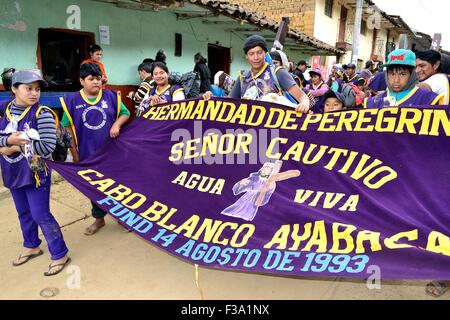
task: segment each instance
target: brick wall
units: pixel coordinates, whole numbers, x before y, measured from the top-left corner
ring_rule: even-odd
[[[314,31],[315,0],[278,0],[261,2],[253,0],[229,0],[229,2],[238,4],[247,9],[262,14],[275,21],[280,21],[283,16],[290,16],[290,24],[291,28],[304,33],[313,37]]]

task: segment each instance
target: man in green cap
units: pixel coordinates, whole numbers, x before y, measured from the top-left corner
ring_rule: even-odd
[[[399,49],[391,52],[388,57],[387,62],[384,66],[387,68],[386,75],[387,90],[383,93],[371,98],[366,98],[363,104],[365,108],[400,107],[425,106],[443,104],[443,97],[436,94],[431,91],[424,90],[417,87],[418,79],[415,69],[416,65],[416,56],[411,50]]]

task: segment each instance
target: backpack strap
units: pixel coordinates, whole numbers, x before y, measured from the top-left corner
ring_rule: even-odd
[[[119,89],[117,92],[117,112],[116,121],[119,117],[121,106],[121,92]]]
[[[57,115],[50,107],[46,106],[39,106],[35,114],[37,120],[37,118],[41,111],[45,110],[50,111],[53,116],[55,120],[56,128],[58,128],[59,124],[59,119]]]

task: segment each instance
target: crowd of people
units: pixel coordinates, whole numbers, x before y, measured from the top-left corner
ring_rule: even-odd
[[[207,100],[214,97],[271,101],[291,107],[301,113],[339,112],[343,110],[363,108],[404,107],[450,104],[450,77],[447,70],[443,70],[440,53],[431,49],[419,52],[403,49],[391,51],[385,64],[367,61],[364,69],[357,72],[355,64],[335,65],[327,79],[320,69],[310,67],[305,60],[300,60],[295,66],[282,50],[269,50],[265,39],[257,34],[246,38],[243,48],[245,56],[249,64],[249,69],[240,71],[235,79],[221,70],[212,76],[206,60],[199,52],[194,58],[195,66],[193,72],[177,82],[169,71],[164,50],[159,50],[154,59],[144,59],[137,69],[141,83],[136,91],[129,91],[126,96],[135,102],[137,117],[148,107],[196,97]],[[97,44],[89,47],[91,57],[80,65],[80,82],[83,89],[60,99],[64,112],[61,122],[50,108],[39,106],[40,91],[48,85],[39,71],[29,69],[12,72],[11,88],[15,99],[0,103],[0,159],[4,186],[10,189],[18,213],[23,239],[23,250],[13,262],[13,266],[19,266],[43,254],[38,233],[39,226],[47,242],[52,259],[45,276],[57,275],[69,263],[68,250],[58,224],[49,209],[49,199],[51,184],[51,172],[43,160],[51,158],[56,146],[58,130],[65,126],[72,137],[71,151],[74,162],[84,161],[112,139],[117,138],[123,125],[128,121],[130,113],[123,103],[121,93],[106,89],[108,79],[101,59],[104,51]],[[92,201],[92,215],[95,220],[85,231],[85,235],[93,235],[105,225],[105,212]],[[427,287],[427,292],[435,296],[443,294],[448,288],[449,282],[433,281]],[[86,114],[91,108],[99,111],[89,114],[89,120]],[[304,76],[308,68],[309,80]]]

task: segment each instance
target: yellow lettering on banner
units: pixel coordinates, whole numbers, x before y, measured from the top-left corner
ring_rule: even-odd
[[[185,150],[185,154],[184,159],[188,159],[197,157],[199,156],[199,152],[196,151],[196,144],[199,143],[200,143],[200,138],[195,138],[197,139],[193,139],[186,141],[185,146],[186,146]]]
[[[331,125],[328,127],[327,128],[326,125],[335,123],[336,118],[340,116],[339,113],[333,112],[330,113],[324,113],[323,117],[318,128],[318,131],[334,131],[336,127],[335,125]]]
[[[171,182],[175,184],[184,185],[185,179],[186,179],[188,174],[187,171],[183,171],[172,181]]]
[[[184,236],[190,238],[195,230],[195,229],[197,225],[200,220],[200,217],[197,215],[193,215],[180,226],[174,230],[172,231],[178,234],[182,232],[183,231],[185,231]]]
[[[370,250],[373,252],[382,250],[382,248],[380,242],[380,233],[378,232],[373,232],[368,230],[364,230],[359,232],[358,231],[356,242],[356,248],[355,253],[358,254],[365,253],[364,241],[369,241],[370,243]]]
[[[352,252],[354,248],[354,241],[351,235],[352,232],[357,229],[355,226],[338,223],[333,223],[332,225],[333,245],[329,252],[332,253],[341,253],[343,254]],[[341,249],[339,248],[341,239],[345,241],[345,247]],[[344,231],[339,231],[340,226],[344,228]]]
[[[440,124],[441,124],[445,132],[446,136],[450,136],[450,121],[447,114],[446,110],[434,110],[434,114],[431,129],[429,135],[438,136],[439,134],[439,130]]]
[[[342,155],[346,156],[348,152],[348,150],[331,147],[328,152],[328,154],[333,154],[332,158],[330,160],[327,165],[326,165],[323,167],[329,170],[333,170],[333,169],[336,164],[338,160],[341,156]]]
[[[253,137],[250,133],[241,133],[237,135],[236,147],[234,153],[235,154],[240,154],[241,152],[245,154],[249,154],[250,152],[249,147],[252,141]]]
[[[196,105],[194,110],[190,115],[189,119],[193,120],[195,119],[200,120],[203,114],[204,106],[205,101],[203,100],[199,100]]]
[[[309,124],[319,123],[320,122],[322,118],[322,114],[307,114],[303,122],[303,124],[301,128],[301,131],[306,131],[308,128]]]
[[[298,126],[297,124],[288,125],[291,123],[295,123],[297,119],[295,110],[289,110],[285,112],[285,117],[281,126],[280,129],[293,130],[295,130],[299,127]]]
[[[302,160],[301,159],[301,156],[303,152],[303,150],[305,143],[302,141],[296,141],[288,150],[283,157],[283,160],[289,160],[291,155],[293,155],[292,159],[298,161]]]
[[[284,111],[279,109],[271,108],[269,112],[268,118],[265,124],[265,127],[268,128],[279,128],[281,125],[283,121],[284,115]],[[271,123],[274,118],[277,113],[276,121],[275,123]]]
[[[239,124],[244,124],[246,123],[247,109],[247,105],[245,104],[241,104],[236,112],[235,112],[233,117],[231,118],[230,123],[236,123],[237,120]]]
[[[289,141],[288,140],[287,138],[283,138],[277,137],[273,139],[272,139],[266,151],[266,156],[269,158],[274,159],[278,159],[281,157],[281,153],[279,153],[273,154],[273,150],[275,147],[276,142],[278,142],[278,141],[283,144],[285,144]]]
[[[436,231],[432,231],[429,235],[426,250],[431,252],[440,253],[447,256],[450,256],[450,238],[442,233]]]
[[[280,249],[278,250],[286,249],[288,238],[290,231],[290,225],[282,225],[276,232],[270,241],[264,245],[265,250],[266,249],[270,249],[275,245],[279,244],[278,245],[275,249]]]
[[[423,115],[421,123],[421,127],[419,133],[419,135],[429,135],[429,129],[431,120],[431,116],[433,115],[434,110],[426,109],[423,110]]]
[[[291,236],[291,237],[294,241],[293,245],[288,249],[297,251],[299,247],[301,242],[307,240],[311,235],[312,223],[310,222],[304,225],[304,231],[300,236],[299,233],[299,224],[294,224],[293,226],[293,230]]]
[[[309,165],[317,163],[322,158],[326,151],[329,147],[327,146],[323,146],[323,145],[319,147],[319,151],[317,153],[313,158],[314,159],[309,159],[314,150],[317,146],[316,144],[310,144],[310,145],[303,158],[303,163],[305,164],[309,164]]]
[[[158,114],[155,119],[156,120],[164,120],[164,119],[166,115],[166,111],[171,108],[170,107],[168,104],[167,106],[163,106],[159,108],[158,113]]]
[[[158,109],[155,107],[150,107],[148,111],[142,116],[145,118],[151,120],[155,120],[153,119],[157,116],[158,112]],[[149,116],[151,116],[150,119],[149,118]]]
[[[124,198],[132,193],[131,189],[121,184],[119,184],[119,185],[105,193],[105,195],[109,196],[114,199],[118,201],[120,201],[124,199]]]
[[[264,117],[266,113],[266,108],[257,105],[253,105],[248,119],[246,124],[250,126],[258,126],[262,124],[263,122]],[[257,112],[258,111],[259,111],[259,115],[257,119],[255,120],[253,120]]]
[[[400,108],[381,108],[383,109],[379,109],[378,115],[376,120],[375,129],[378,132],[394,132],[395,128],[396,121],[396,117],[389,117],[385,116],[385,113],[397,114],[399,109]],[[386,122],[387,126],[383,128],[383,126]]]
[[[172,104],[170,109],[167,115],[166,119],[175,120],[176,120],[178,111],[179,111],[180,105],[177,103],[173,103],[175,104]]]
[[[415,109],[404,108],[400,108],[400,115],[398,124],[395,133],[404,133],[404,127],[407,127],[407,132],[412,134],[416,134],[417,133],[414,125],[418,123],[421,120],[422,114],[421,110]],[[408,118],[409,113],[410,114],[414,115],[413,116],[412,118]]]
[[[361,159],[358,164],[351,176],[352,179],[358,180],[368,173],[371,170],[382,163],[380,160],[376,159],[368,165],[366,166],[365,167],[366,163],[371,157],[365,154],[361,155]]]
[[[317,250],[315,252],[321,253],[326,252],[327,248],[327,237],[325,229],[325,225],[324,220],[320,220],[315,222],[313,232],[311,238],[302,250],[303,251],[311,251],[312,246],[318,246]]]
[[[228,227],[232,230],[236,230],[238,226],[238,224],[236,223],[226,222],[222,224],[221,224],[213,239],[213,243],[218,244],[227,245],[229,241],[230,240],[226,239],[220,240],[219,238],[226,227]]]
[[[229,122],[231,118],[232,118],[236,108],[235,104],[231,102],[223,102],[222,107],[218,116],[216,119],[216,121],[221,122]],[[228,110],[228,114],[227,117],[224,117],[224,115],[227,110]]]
[[[357,205],[359,201],[359,195],[350,195],[348,199],[346,201],[338,210],[343,211],[351,211],[353,212],[357,210]]]
[[[139,193],[133,193],[124,200],[122,202],[123,205],[131,209],[135,210],[139,208],[142,204],[144,204],[147,198],[143,195]],[[139,199],[133,204],[131,204],[129,203],[136,198]]]
[[[183,142],[179,142],[179,143],[174,144],[171,149],[171,154],[169,158],[169,160],[173,162],[177,161],[181,159],[183,154],[183,148],[184,144]]]
[[[218,220],[214,220],[214,224],[212,226],[212,219],[206,218],[198,229],[194,236],[192,236],[192,239],[197,240],[199,239],[200,235],[204,234],[203,237],[203,242],[209,243],[218,229],[222,222],[222,221]]]
[[[358,154],[358,152],[352,151],[351,150],[350,154],[347,159],[345,164],[338,172],[346,174],[351,166],[353,162]]]
[[[359,115],[355,126],[354,129],[355,132],[368,132],[373,131],[373,125],[368,125],[367,127],[363,127],[363,125],[367,123],[371,123],[373,119],[370,117],[365,117],[367,113],[369,115],[373,115],[377,114],[378,110],[379,109],[364,109],[359,111]]]
[[[220,110],[222,105],[222,101],[209,100],[207,104],[206,110],[203,117],[202,116],[202,120],[208,120],[208,119],[212,121],[215,120]]]
[[[315,192],[312,190],[297,189],[296,191],[296,195],[294,201],[298,203],[303,203]],[[323,195],[323,192],[322,193]]]
[[[247,243],[249,239],[253,234],[255,230],[255,226],[251,224],[241,224],[234,234],[231,240],[230,241],[230,245],[235,248],[239,248],[245,246]],[[242,232],[243,234],[242,238],[240,242],[238,242],[239,237]]]
[[[100,191],[105,192],[105,191],[116,183],[115,180],[109,178],[107,179],[94,181],[90,181],[89,183],[94,186],[99,186],[96,188]]]
[[[339,121],[336,127],[336,131],[342,131],[343,126],[345,126],[346,131],[352,131],[353,129],[352,124],[358,117],[359,111],[353,110],[352,111],[348,111],[342,112],[341,111]],[[349,116],[349,117],[346,116],[350,115]]]
[[[202,149],[200,154],[201,156],[205,156],[207,154],[206,151],[208,149],[210,155],[211,155],[215,154],[217,149],[218,149],[218,135],[213,133],[208,133],[207,135],[203,137],[203,142]]]
[[[150,221],[157,221],[161,219],[162,215],[167,214],[167,219],[163,220],[166,221],[177,211],[174,207],[168,213],[168,206],[164,204],[157,201],[154,201],[151,207],[150,207],[145,211],[139,214],[142,216],[142,217]],[[170,227],[169,230],[171,230]]]
[[[88,176],[86,175],[93,173],[96,177],[100,178],[104,176],[104,175],[100,173],[95,170],[91,169],[86,169],[88,170],[82,170],[77,172],[77,174],[81,176],[81,177],[87,181],[91,181],[92,179]]]
[[[398,242],[401,238],[405,238],[409,241],[413,241],[418,239],[418,231],[417,229],[409,231],[397,233],[390,237],[385,239],[384,242],[385,246],[390,249],[394,249],[409,248],[414,246],[406,244],[398,243]]]
[[[221,194],[225,183],[225,180],[223,179],[218,179],[216,183],[213,187],[209,192],[209,193],[214,194]]]
[[[196,101],[191,101],[187,103],[185,102],[181,102],[180,105],[179,112],[177,116],[174,120],[187,119],[189,118]]]
[[[395,171],[391,168],[387,166],[382,166],[376,169],[364,178],[363,182],[368,188],[373,189],[377,189],[379,188],[388,182],[397,178],[398,175],[396,171]],[[387,172],[388,174],[384,176],[380,179],[374,183],[370,181],[375,178],[378,175],[383,172]]]

